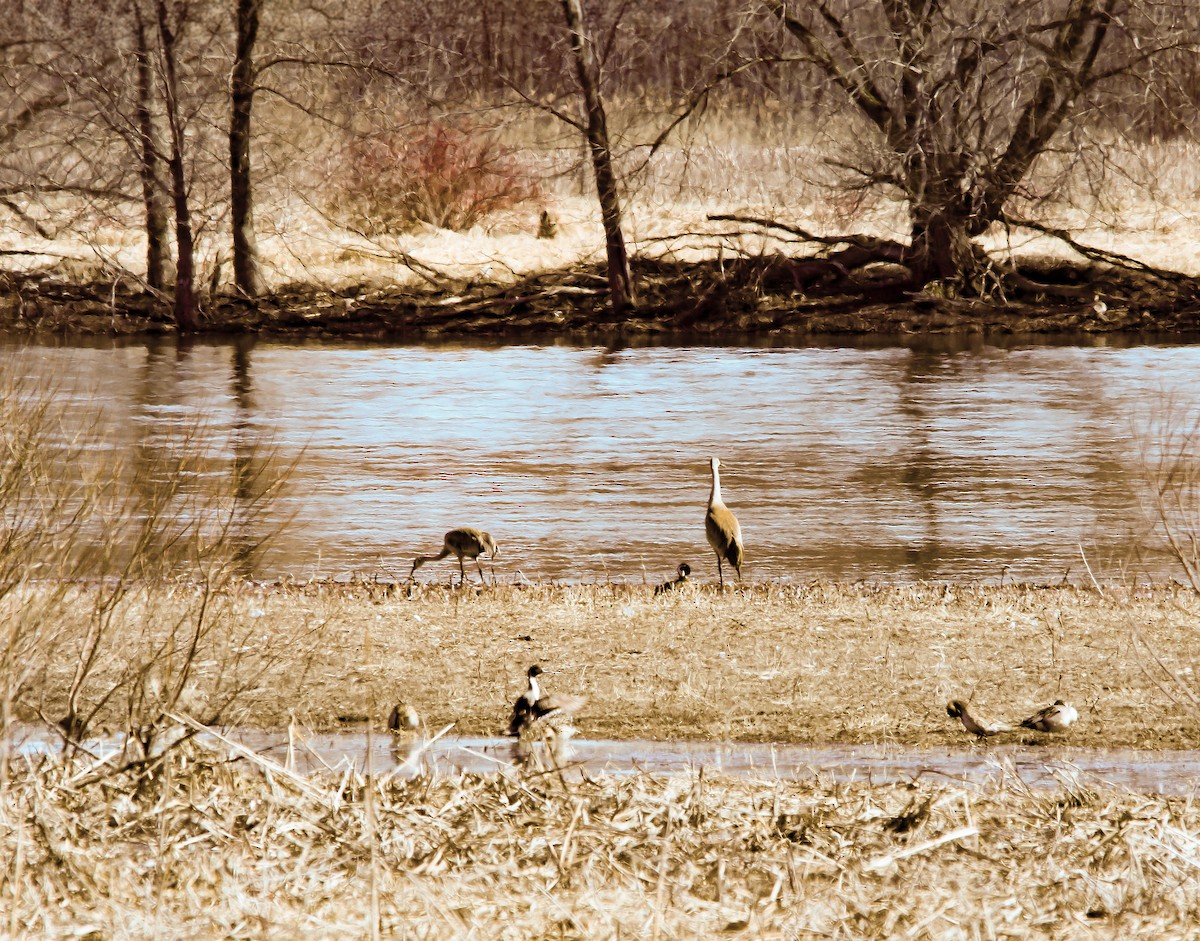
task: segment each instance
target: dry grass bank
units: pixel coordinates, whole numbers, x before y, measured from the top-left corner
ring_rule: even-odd
[[[1068,784],[1056,792],[1028,792],[1017,781],[892,785],[737,781],[696,775],[609,777],[584,781],[554,774],[406,780],[334,776],[302,779],[243,760],[235,763],[190,747],[163,765],[120,773],[82,763],[19,766],[0,795],[1,932],[12,938],[199,939],[238,938],[606,939],[613,938],[1193,938],[1200,911],[1200,810],[1189,800],[1094,792]]]
[[[244,585],[219,599],[219,623],[197,656],[190,682],[204,702],[224,704],[222,721],[280,727],[291,718],[310,728],[330,728],[349,717],[372,715],[379,724],[397,698],[412,702],[435,729],[455,722],[455,734],[497,734],[532,662],[552,671],[549,687],[590,697],[578,724],[586,738],[732,739],[745,741],[964,744],[967,735],[944,711],[947,699],[967,698],[984,714],[1017,720],[1059,697],[1080,709],[1081,721],[1055,744],[1152,748],[1200,747],[1196,643],[1200,606],[1194,594],[1172,588],[1106,593],[1076,588],[829,584],[757,586],[720,595],[709,585],[657,597],[641,586],[544,586],[454,590],[425,586],[411,599],[378,586],[319,584],[289,587]],[[153,642],[154,624],[169,624],[193,602],[179,586],[146,594],[118,613],[106,662],[95,670],[81,698],[109,689]],[[25,701],[38,701],[45,716],[62,714],[59,701],[74,667],[71,638],[60,633]],[[1037,741],[1029,732],[1000,735],[1000,741]]]
[[[432,271],[451,282],[510,284],[528,276],[602,261],[605,239],[580,142],[536,121],[513,125],[502,139],[537,190],[535,195],[460,232],[421,223],[403,234],[367,235],[370,219],[342,222],[321,209],[326,202],[338,203],[339,174],[328,165],[339,143],[308,122],[276,115],[282,126],[264,147],[280,147],[290,156],[281,169],[258,166],[256,225],[267,291],[281,291],[296,283],[339,289],[361,286],[421,286]],[[736,213],[768,217],[824,235],[855,233],[907,239],[911,224],[904,204],[885,193],[864,193],[859,185],[848,186],[834,165],[848,146],[860,146],[852,126],[763,121],[761,114],[734,108],[692,128],[643,167],[635,153],[627,159],[624,198],[626,236],[635,255],[685,262],[750,255],[808,252],[773,233],[738,230],[729,223],[708,221],[709,214]],[[1196,143],[1183,139],[1141,145],[1113,140],[1096,152],[1104,170],[1071,171],[1070,158],[1047,155],[1034,169],[1027,186],[1037,205],[1019,212],[1072,231],[1082,242],[1191,275],[1200,275],[1200,222],[1193,207],[1200,188]],[[13,226],[0,233],[0,250],[15,252],[4,265],[22,270],[46,270],[66,281],[113,280],[118,271],[142,273],[146,259],[141,211],[127,206],[83,207],[75,197],[45,197],[33,215],[70,219],[52,240]],[[228,208],[220,196],[196,205],[198,282],[230,288]],[[1069,248],[1044,236],[997,228],[984,241],[991,251],[1078,259]],[[540,212],[548,209],[557,224],[554,239],[538,238]]]
[[[531,771],[413,779],[340,772],[301,778],[274,764],[190,742],[121,768],[82,754],[0,764],[0,937],[210,939],[234,937],[584,939],[632,938],[1189,938],[1200,915],[1200,813],[1193,800],[1097,791],[1065,777],[1059,790],[1034,792],[1004,773],[981,785],[928,777],[909,784],[732,779],[695,774],[581,777]],[[656,598],[643,586],[422,587],[412,598],[371,583],[268,586],[234,582],[205,602],[212,610],[178,708],[231,722],[335,727],[341,718],[372,714],[378,724],[397,697],[415,703],[435,729],[454,721],[456,733],[497,732],[531,662],[555,669],[548,683],[592,698],[578,720],[583,737],[720,738],[967,745],[966,735],[943,711],[950,696],[972,697],[983,710],[1015,718],[1061,695],[1083,713],[1061,744],[1171,748],[1200,744],[1194,704],[1197,596],[1173,587],[1109,593],[1073,588],[848,585],[758,586],[722,595],[704,585]],[[114,609],[104,653],[81,693],[81,704],[123,688],[131,665],[169,646],[177,620],[195,612],[199,588],[141,586]],[[34,702],[47,717],[57,715],[96,588],[76,588],[53,595],[59,617],[49,645],[33,650],[18,708]],[[124,721],[121,693],[97,714],[116,728]],[[40,610],[29,594],[0,601]]]

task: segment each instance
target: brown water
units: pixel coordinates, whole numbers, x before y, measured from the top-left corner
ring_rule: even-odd
[[[878,783],[925,780],[973,783],[1006,775],[1038,788],[1081,785],[1150,793],[1191,794],[1200,789],[1200,751],[1153,751],[1013,746],[926,749],[895,745],[827,745],[819,746],[717,742],[602,741],[572,740],[563,764],[593,773],[673,773],[705,770],[724,774],[774,779],[805,779],[820,775],[839,780],[867,780]],[[406,751],[396,752],[386,735],[373,735],[370,754],[373,773],[414,772],[417,760],[434,773],[503,771],[512,768],[516,759],[511,738],[439,738],[416,760]],[[306,773],[330,767],[367,769],[367,741],[364,733],[334,733],[311,735],[289,742],[286,735],[240,732],[234,738],[262,753]]]
[[[988,780],[1018,781],[1035,788],[1100,787],[1143,793],[1193,795],[1200,789],[1200,751],[1153,751],[1045,746],[971,746],[955,749],[884,745],[802,745],[713,742],[599,741],[575,739],[563,759],[563,767],[598,774],[709,772],[771,780],[803,780],[821,776],[841,781],[864,780],[875,782],[938,781],[978,784]],[[422,771],[439,774],[511,772],[516,766],[513,739],[441,736],[415,754],[412,749],[397,750],[386,732],[367,737],[364,731],[295,734],[234,728],[225,732],[228,740],[299,773],[348,770],[406,776]],[[30,727],[16,727],[9,738],[9,747],[19,754],[35,755],[58,747],[43,731]],[[120,747],[118,742],[112,740],[87,743],[97,756]],[[211,746],[237,756],[238,750],[209,736],[201,738]]]
[[[414,555],[438,551],[444,531],[462,524],[488,529],[500,544],[498,579],[659,581],[687,560],[702,579],[716,576],[703,528],[710,454],[722,458],[725,500],[740,518],[746,547],[746,577],[756,580],[1052,580],[1082,578],[1081,548],[1101,577],[1177,574],[1163,557],[1141,558],[1148,526],[1138,498],[1142,462],[1138,444],[1167,396],[1194,408],[1200,400],[1200,346],[972,345],[968,346],[654,347],[611,350],[568,346],[370,346],[249,342],[179,347],[164,341],[148,345],[3,347],[8,366],[36,379],[52,379],[81,412],[103,407],[107,447],[136,465],[152,443],[166,448],[195,415],[228,461],[208,473],[231,474],[246,440],[269,434],[285,458],[300,456],[288,490],[271,515],[292,522],[262,562],[258,575],[406,577]],[[423,579],[445,580],[456,565],[446,561],[421,570]]]

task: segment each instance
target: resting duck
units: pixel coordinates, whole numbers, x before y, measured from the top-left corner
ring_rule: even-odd
[[[980,738],[991,736],[1011,730],[1010,726],[999,724],[990,724],[971,714],[968,709],[967,703],[959,699],[954,699],[947,705],[947,714],[952,717],[960,719],[965,729],[970,733]]]
[[[1075,707],[1060,699],[1020,722],[1019,726],[1041,732],[1056,733],[1064,731],[1078,719],[1078,713]]]
[[[674,579],[668,580],[656,586],[654,592],[655,596],[680,588],[688,583],[691,571],[690,566],[686,563],[681,563],[678,567],[678,576]]]

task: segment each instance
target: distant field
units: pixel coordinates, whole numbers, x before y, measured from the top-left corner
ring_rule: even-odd
[[[535,188],[532,195],[460,232],[421,224],[405,234],[367,235],[370,219],[353,226],[326,211],[339,202],[336,141],[308,126],[296,126],[293,137],[284,136],[287,117],[265,115],[263,149],[292,154],[290,159],[259,167],[256,225],[269,290],[295,282],[329,286],[418,284],[432,271],[456,280],[507,282],[524,275],[603,259],[603,234],[581,145],[558,128],[520,121],[499,138]],[[855,139],[856,130],[837,124],[810,127],[792,120],[763,121],[763,114],[729,110],[683,132],[642,168],[635,148],[626,158],[625,231],[636,254],[684,259],[812,250],[760,233],[736,234],[733,224],[708,222],[709,213],[741,213],[776,219],[821,233],[857,232],[904,239],[909,229],[904,205],[881,193],[846,190],[827,162]],[[1040,200],[1033,213],[1049,224],[1070,228],[1083,242],[1190,274],[1200,274],[1200,224],[1193,209],[1200,180],[1197,144],[1179,140],[1138,146],[1116,143],[1103,156],[1103,169],[1055,166],[1053,155],[1038,163],[1025,191]],[[49,267],[67,278],[112,277],[118,269],[140,273],[145,265],[140,210],[135,206],[106,209],[74,205],[67,197],[48,197],[43,206],[48,219],[68,219],[55,240],[42,239],[13,226],[0,233],[0,250],[35,253],[5,258],[5,265],[24,268]],[[218,285],[230,283],[227,207],[218,195],[194,208],[200,221],[198,284],[208,286],[219,264]],[[993,250],[1071,256],[1069,250],[1045,237],[996,229],[986,239]],[[541,210],[549,210],[558,227],[554,239],[537,238]],[[223,186],[216,177],[204,191],[220,194]]]

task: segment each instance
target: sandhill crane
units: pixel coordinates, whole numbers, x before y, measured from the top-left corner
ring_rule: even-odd
[[[707,539],[717,556],[720,586],[724,590],[722,560],[728,561],[735,569],[740,582],[744,551],[738,520],[722,501],[721,495],[719,471],[720,462],[718,458],[710,457],[712,484],[705,521]]]
[[[414,561],[409,578],[412,579],[416,570],[428,561],[438,561],[452,554],[456,556],[460,564],[460,585],[465,583],[464,557],[475,560],[483,583],[487,584],[478,557],[486,551],[494,558],[498,553],[498,547],[490,534],[471,527],[460,527],[445,533],[442,551],[434,556],[418,556]]]
[[[951,701],[947,707],[947,714],[954,718],[959,718],[967,731],[981,738],[995,735],[1006,731],[1010,731],[1011,727],[1003,724],[991,724],[970,713],[966,702],[957,699]]]
[[[1078,712],[1074,707],[1060,699],[1031,716],[1025,719],[1020,723],[1021,727],[1043,732],[1051,732],[1055,733],[1064,731],[1078,719]]]
[[[656,596],[680,588],[688,583],[691,571],[690,566],[686,563],[681,563],[678,567],[678,576],[674,579],[668,580],[656,586],[654,593]]]
[[[518,755],[527,755],[535,742],[548,741],[557,757],[567,741],[575,732],[572,715],[586,704],[586,698],[568,694],[548,694],[542,688],[538,679],[544,672],[540,666],[534,665],[527,670],[527,689],[514,703],[507,734],[518,739]]]

